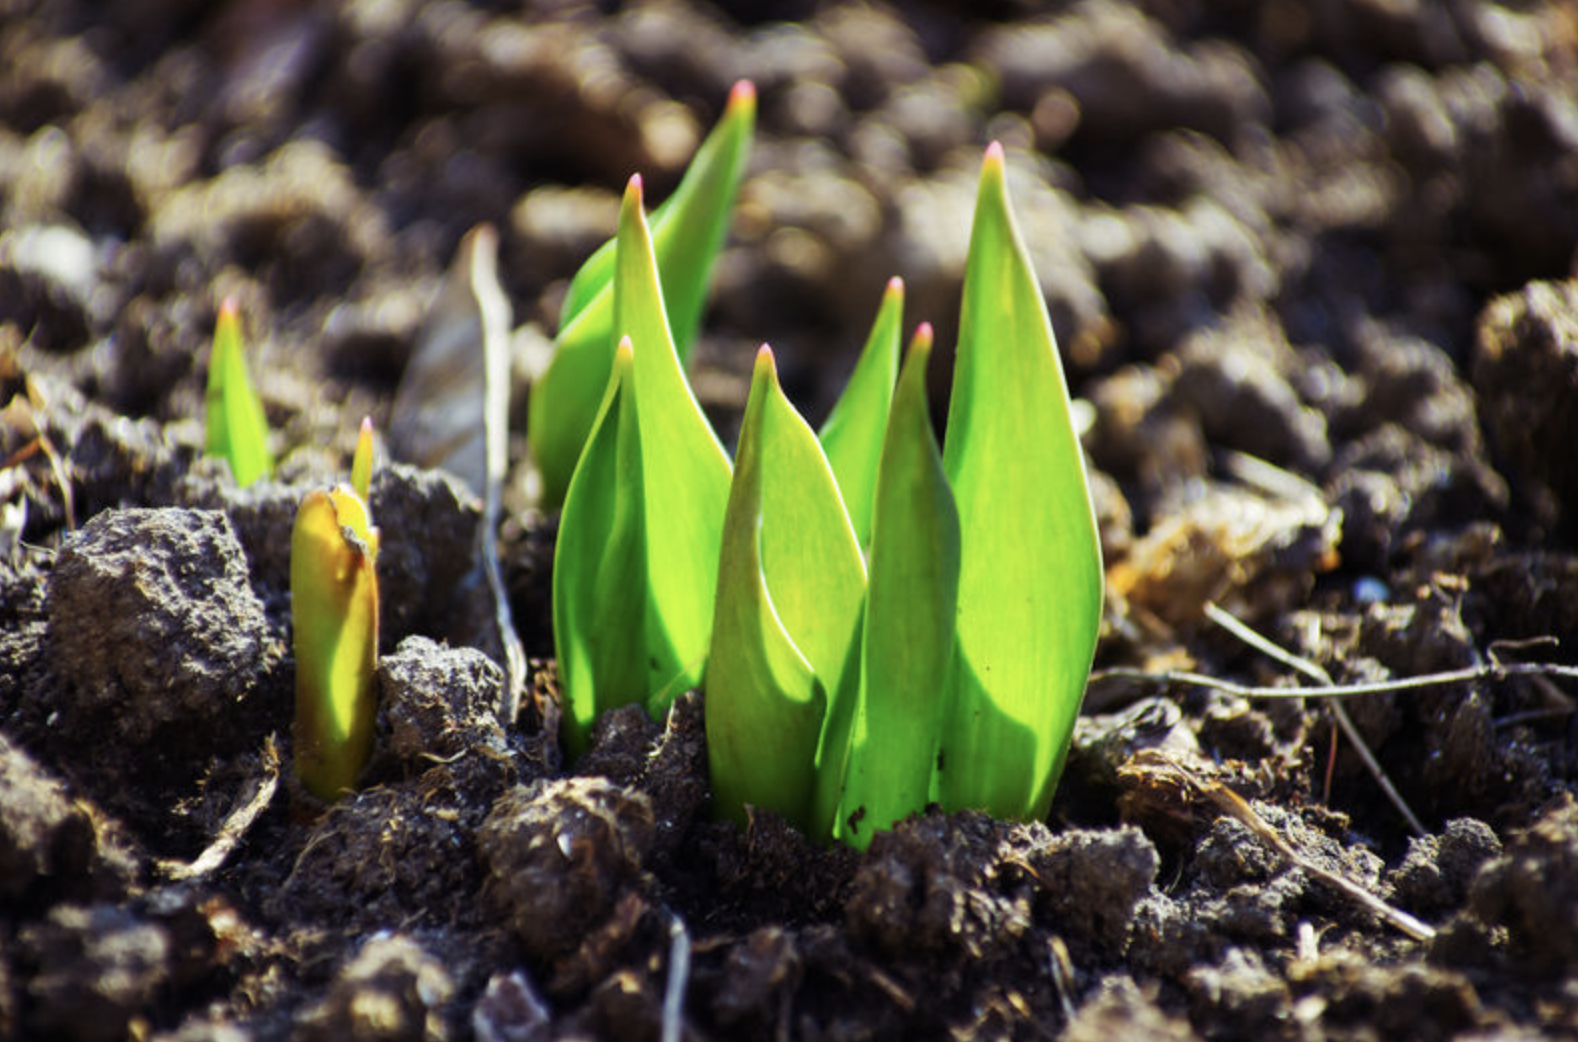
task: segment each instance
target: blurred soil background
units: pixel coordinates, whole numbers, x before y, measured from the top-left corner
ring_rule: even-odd
[[[1576,661],[1578,575],[1578,8],[1565,0],[1163,0],[964,4],[198,0],[0,0],[0,1038],[104,1040],[997,1039],[1526,1039],[1578,1036],[1578,721],[1571,678],[1491,675],[1498,663]],[[542,362],[569,276],[614,227],[619,188],[634,171],[663,199],[740,77],[759,91],[758,139],[702,329],[695,386],[729,440],[758,342],[775,345],[788,390],[815,423],[836,398],[890,275],[908,283],[907,326],[926,319],[951,346],[978,166],[988,140],[1006,145],[1013,202],[1043,285],[1075,393],[1091,405],[1087,446],[1110,581],[1097,669],[1188,670],[1258,686],[1375,681],[1467,668],[1475,680],[1346,700],[1278,699],[1107,673],[1094,682],[1051,821],[1017,826],[969,815],[917,817],[861,855],[816,849],[766,814],[745,831],[710,821],[699,695],[659,724],[632,710],[611,715],[587,758],[565,766],[553,733],[548,586],[555,519],[525,509],[517,465],[502,545],[519,631],[536,663],[534,696],[515,722],[495,718],[502,678],[473,571],[477,503],[443,473],[382,461],[371,498],[384,538],[380,745],[364,791],[322,815],[291,785],[288,531],[300,495],[343,474],[362,414],[381,426],[462,235],[481,221],[499,229],[501,280],[515,312],[512,459],[522,460],[526,384]],[[222,299],[235,297],[282,462],[277,479],[242,491],[200,450],[208,342]],[[1235,633],[1235,618],[1286,650],[1281,661]],[[1352,735],[1372,750],[1397,798],[1366,768]]]

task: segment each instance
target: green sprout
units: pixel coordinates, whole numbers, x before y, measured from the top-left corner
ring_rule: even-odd
[[[715,603],[716,613],[706,684],[705,723],[715,804],[722,813],[744,823],[746,804],[772,809],[812,833],[818,759],[824,731],[857,633],[867,577],[861,553],[830,466],[813,433],[786,398],[778,382],[772,351],[764,346],[758,355],[741,431],[725,519]]]
[[[819,438],[834,473],[860,544],[868,548],[871,538],[871,519],[877,469],[899,364],[904,296],[903,281],[895,276],[887,285],[875,323],[842,395],[820,429]]]
[[[1103,599],[1103,573],[1098,532],[1062,365],[1043,296],[1009,206],[1002,148],[994,142],[985,155],[966,265],[958,345],[944,448],[944,467],[959,511],[960,557],[955,659],[950,682],[951,714],[939,752],[938,796],[945,809],[975,807],[1005,818],[1044,818],[1064,762],[1094,653]]]
[[[372,444],[370,422],[364,419],[352,468],[353,484],[311,491],[300,504],[293,528],[291,547],[291,596],[296,685],[293,739],[295,771],[306,790],[318,798],[332,802],[353,789],[371,754],[376,707],[375,672],[377,661],[379,607],[376,562],[379,540],[366,500],[370,480]]]
[[[227,461],[237,485],[244,487],[271,474],[274,465],[268,447],[268,427],[262,404],[249,378],[244,358],[238,310],[235,300],[226,300],[220,308],[213,340],[206,392],[206,446],[208,454]]]
[[[593,254],[573,279],[561,312],[552,362],[529,392],[528,444],[542,480],[540,500],[547,509],[561,505],[565,499],[574,470],[589,439],[612,372],[615,349],[624,332],[616,329],[614,301],[615,241],[610,241]],[[650,233],[661,274],[669,333],[682,365],[688,357],[701,317],[711,270],[722,244],[734,198],[741,183],[754,128],[757,96],[751,82],[741,81],[733,87],[722,118],[695,155],[675,193],[651,214]]]
[[[877,474],[869,580],[866,595],[855,704],[843,714],[853,722],[830,733],[828,767],[819,771],[820,827],[851,845],[864,849],[876,828],[885,828],[929,804],[948,707],[947,679],[954,651],[960,543],[959,521],[931,423],[926,392],[926,372],[932,344],[932,329],[923,323],[914,337],[898,381]],[[841,780],[836,807],[829,822],[826,809],[835,780]]]
[[[604,710],[636,702],[660,718],[677,695],[699,684],[712,630],[712,598],[731,470],[728,459],[690,390],[666,317],[651,233],[642,211],[642,186],[639,176],[631,178],[621,208],[612,282],[614,326],[620,333],[604,398],[566,496],[554,558],[553,609],[556,650],[565,705],[565,736],[572,753],[585,749],[592,721]]]
[[[743,822],[752,806],[775,810],[812,836],[864,848],[875,833],[934,802],[1015,819],[1044,818],[1065,756],[1093,655],[1102,602],[1102,564],[1083,460],[1048,312],[1009,207],[1003,151],[994,143],[984,159],[967,264],[946,444],[939,450],[925,394],[932,330],[921,325],[896,376],[903,287],[891,282],[861,360],[819,440],[782,393],[770,348],[758,353],[732,475],[682,376],[636,191],[626,194],[613,277],[619,345],[591,440],[576,469],[563,515],[554,576],[555,623],[571,751],[583,750],[591,722],[602,709],[639,700],[660,715],[678,691],[702,679],[715,810]]]

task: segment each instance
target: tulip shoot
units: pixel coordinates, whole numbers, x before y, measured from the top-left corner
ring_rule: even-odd
[[[362,498],[349,486],[310,492],[299,507],[292,534],[291,569],[293,648],[296,666],[296,710],[293,736],[295,770],[304,787],[317,798],[331,802],[353,789],[371,754],[376,702],[374,674],[377,656],[379,609],[375,563],[379,536]]]
[[[1059,354],[1042,294],[1009,207],[1002,148],[994,143],[983,164],[964,282],[959,338],[944,450],[944,465],[960,517],[960,567],[950,721],[943,727],[938,793],[945,808],[974,807],[1004,818],[1034,819],[1046,816],[1072,733],[1095,648],[1103,594],[1103,574],[1097,528]]]
[[[206,416],[206,449],[208,454],[226,461],[238,486],[244,487],[272,473],[273,461],[268,446],[268,427],[262,403],[249,378],[244,356],[238,310],[234,300],[226,300],[221,307],[216,324],[210,360],[205,400]]]
[[[635,179],[626,195],[615,254],[593,270],[611,267],[614,327],[621,335],[591,435],[568,489],[554,571],[554,617],[570,751],[584,750],[592,720],[607,707],[638,701],[660,716],[680,690],[702,683],[715,812],[744,823],[753,807],[776,811],[815,838],[866,847],[874,834],[934,802],[1020,820],[1045,817],[1064,759],[1094,650],[1102,603],[1102,569],[1097,531],[1061,361],[1045,304],[1009,207],[1002,150],[994,144],[985,154],[968,257],[946,440],[939,450],[926,393],[931,327],[922,325],[899,369],[903,284],[892,280],[850,383],[818,437],[784,396],[770,349],[758,352],[733,472],[684,379]],[[590,309],[591,289],[579,285],[571,295]]]
[[[617,327],[614,300],[616,242],[611,241],[594,253],[572,281],[562,312],[552,362],[531,390],[528,417],[528,442],[541,479],[540,499],[547,508],[560,507],[608,386],[616,344],[631,331]],[[756,106],[755,89],[747,80],[733,87],[722,118],[698,151],[677,190],[651,217],[651,237],[667,309],[668,334],[683,365],[698,327],[713,264],[722,244],[734,198],[741,182],[754,129]]]
[[[730,462],[690,391],[669,331],[650,233],[641,209],[640,177],[632,178],[622,205],[614,272],[614,320],[622,335],[604,400],[566,496],[556,551],[553,594],[556,645],[566,706],[565,736],[572,753],[584,749],[592,720],[605,709],[638,701],[659,717],[680,693],[700,683],[710,638],[721,531],[730,478]]]
[[[814,434],[781,392],[771,350],[763,347],[757,356],[724,523],[711,658],[707,674],[706,726],[715,804],[721,813],[743,823],[747,804],[774,810],[813,835],[826,830],[814,817],[818,755],[830,697],[837,692],[858,624],[866,571],[830,467]]]

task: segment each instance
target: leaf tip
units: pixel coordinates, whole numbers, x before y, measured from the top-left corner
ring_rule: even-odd
[[[912,338],[910,346],[910,352],[929,352],[933,344],[934,332],[932,325],[928,322],[923,321],[917,326]]]
[[[747,79],[741,79],[732,85],[727,104],[727,112],[731,114],[747,109],[754,109],[757,97],[756,89],[753,82]]]
[[[363,417],[353,455],[351,472],[353,489],[364,502],[369,500],[370,485],[373,455],[373,424],[370,416]]]
[[[616,366],[628,365],[633,363],[633,343],[630,335],[623,335],[616,348],[615,361]]]
[[[983,165],[987,168],[993,167],[1002,168],[1005,162],[1004,150],[1000,141],[995,140],[989,143],[985,151]]]
[[[218,315],[218,322],[222,324],[227,323],[233,323],[239,321],[239,305],[235,296],[227,296],[221,303]]]
[[[490,222],[483,221],[473,226],[465,235],[463,241],[474,248],[486,251],[491,251],[497,248],[498,233],[495,225]]]
[[[640,207],[643,202],[643,181],[640,172],[631,175],[626,187],[624,201],[626,207],[633,205]]]
[[[884,293],[885,300],[896,297],[902,297],[905,288],[903,278],[895,275],[888,280]]]

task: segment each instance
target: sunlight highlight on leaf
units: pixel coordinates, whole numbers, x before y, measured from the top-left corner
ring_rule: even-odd
[[[1103,578],[1099,545],[1081,449],[1070,418],[1069,397],[1047,309],[1009,208],[1002,149],[994,143],[983,164],[967,266],[944,459],[959,514],[961,550],[952,722],[945,729],[938,792],[946,808],[975,807],[1007,819],[1045,816],[1062,766],[1093,654],[1101,612]]]

